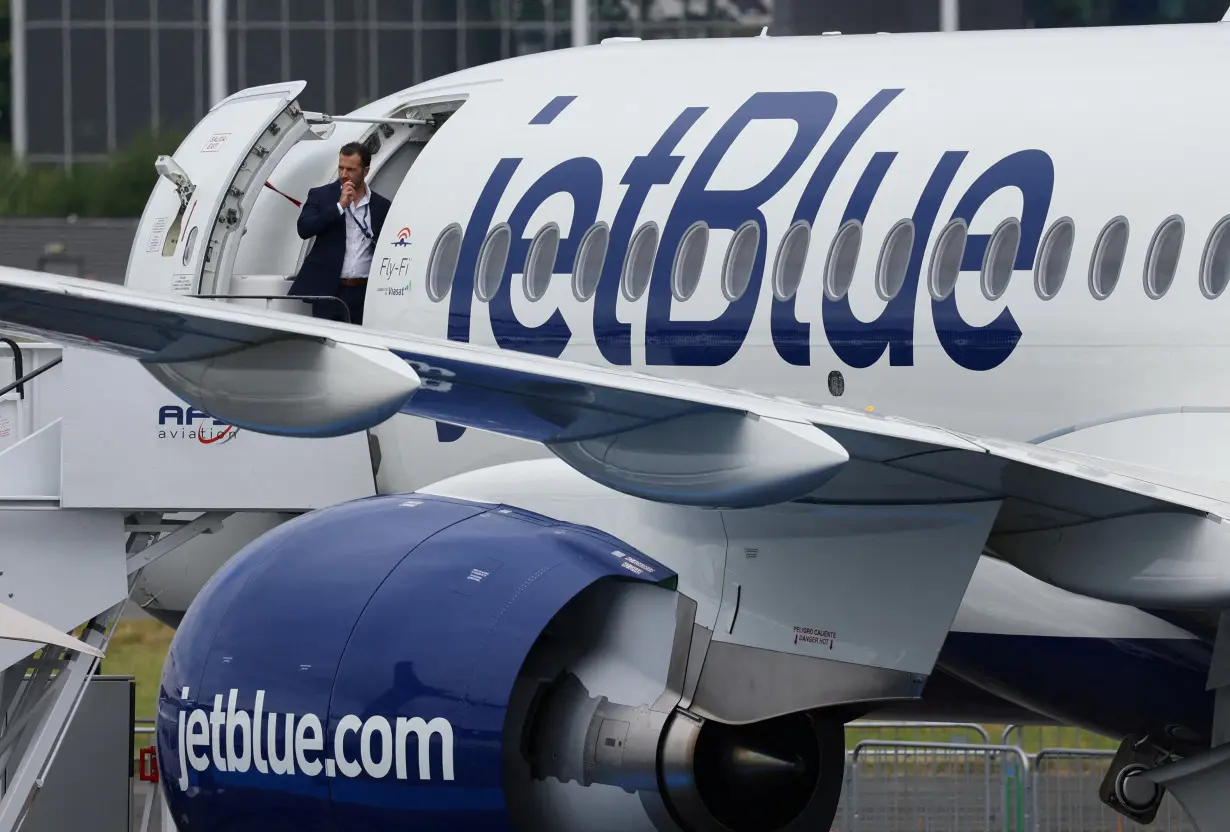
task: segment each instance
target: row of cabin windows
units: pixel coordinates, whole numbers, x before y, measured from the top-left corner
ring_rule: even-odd
[[[1042,235],[1034,268],[1034,288],[1041,300],[1054,299],[1064,283],[1073,249],[1075,227],[1071,217],[1057,219]],[[1129,238],[1129,221],[1120,215],[1103,226],[1095,242],[1088,272],[1090,293],[1099,300],[1109,297],[1119,283]],[[1186,227],[1176,214],[1162,221],[1150,241],[1144,269],[1144,288],[1150,299],[1164,296],[1174,281]],[[997,300],[1006,292],[1014,269],[1022,234],[1020,220],[1011,217],[1000,224],[989,237],[980,272],[981,293],[989,300]],[[927,268],[927,288],[934,300],[945,300],[954,291],[967,244],[968,226],[964,219],[953,219],[940,231]],[[891,301],[904,285],[916,233],[912,219],[898,221],[885,236],[876,267],[875,289],[882,300]],[[839,228],[829,248],[823,271],[825,296],[834,301],[843,299],[851,288],[863,236],[862,222],[852,219]],[[792,298],[800,285],[813,233],[808,222],[800,221],[789,227],[779,246],[772,270],[772,292],[782,302]],[[726,251],[721,273],[721,289],[728,302],[738,300],[749,286],[761,237],[760,226],[751,220],[736,230]],[[648,221],[637,229],[630,240],[621,275],[620,293],[629,301],[638,301],[647,289],[659,243],[659,227]],[[697,222],[684,233],[674,255],[671,286],[675,299],[686,302],[698,288],[709,244],[709,227]],[[599,221],[586,232],[579,245],[573,270],[572,291],[578,302],[592,299],[602,272],[610,236],[608,224]],[[544,297],[551,280],[561,238],[559,226],[551,222],[534,235],[522,274],[525,298],[535,302]],[[510,226],[501,223],[490,231],[480,250],[474,288],[477,299],[486,303],[493,298],[505,273],[512,240]],[[1204,248],[1200,269],[1200,289],[1210,300],[1221,295],[1230,283],[1230,219],[1228,215],[1215,225]],[[448,295],[455,275],[463,236],[462,226],[454,223],[442,231],[433,248],[428,265],[427,296],[437,303]]]

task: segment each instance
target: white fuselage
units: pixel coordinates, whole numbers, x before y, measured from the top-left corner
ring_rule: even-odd
[[[1226,301],[1201,292],[1206,258],[1214,291],[1230,277],[1230,235],[1214,234],[1230,207],[1223,197],[1220,138],[1229,120],[1210,100],[1230,30],[1214,25],[1068,32],[1012,32],[606,45],[482,67],[420,87],[422,97],[464,92],[466,102],[421,154],[397,193],[373,262],[366,326],[488,344],[898,416],[1026,442],[1071,429],[1126,418],[1167,445],[1161,452],[1138,447],[1140,432],[1089,432],[1092,451],[1155,465],[1158,453],[1197,476],[1203,464],[1168,427],[1166,413],[1208,410],[1182,424],[1201,441],[1219,432],[1230,398]],[[956,291],[944,302],[931,297],[929,275],[942,229],[956,216],[967,220],[969,235]],[[1001,223],[1016,219],[1021,239],[1005,291],[994,301],[983,295],[981,251]],[[760,234],[744,296],[732,303],[723,292],[724,266],[735,231],[750,221]],[[610,239],[596,295],[579,301],[572,274],[582,238],[603,223]],[[633,283],[649,284],[635,301],[618,288],[632,233],[652,223],[660,240],[651,272],[632,270]],[[850,286],[843,299],[826,298],[826,269],[839,229],[851,216],[863,222],[853,273],[838,267],[834,281]],[[432,248],[451,225],[465,234],[450,292],[430,298]],[[774,298],[775,264],[799,259],[782,245],[799,220],[811,230],[805,261],[791,300]],[[526,261],[536,235],[553,223],[561,233],[551,278],[526,289]],[[902,282],[892,302],[877,294],[880,260],[893,261],[890,231],[906,218],[915,223],[904,274],[889,263],[887,279]],[[1096,256],[1103,228],[1121,216],[1129,229],[1119,270],[1113,249]],[[1044,257],[1042,239],[1065,217],[1073,222],[1069,255]],[[483,240],[510,222],[511,249],[505,268],[483,269],[502,253]],[[1171,216],[1181,219],[1179,248],[1153,236]],[[707,246],[679,245],[694,223],[707,224]],[[867,123],[838,165],[835,156],[861,114]],[[695,292],[682,301],[672,295],[675,269]],[[1151,298],[1145,284],[1166,285],[1167,263],[1175,266],[1165,294]],[[410,246],[398,245],[402,227],[412,230]],[[741,108],[760,118],[739,121]]]
[[[615,44],[531,56],[467,70],[392,95],[356,111],[362,117],[446,109],[453,114],[429,139],[400,127],[339,124],[333,138],[292,147],[269,182],[293,199],[329,179],[342,141],[381,134],[370,180],[394,202],[373,257],[364,326],[516,349],[912,419],[997,437],[1040,441],[1214,481],[1230,450],[1220,440],[1230,402],[1225,355],[1230,339],[1222,298],[1209,299],[1230,277],[1230,235],[1218,232],[1230,206],[1220,198],[1220,138],[1229,119],[1209,101],[1230,30],[1212,26]],[[544,456],[542,446],[400,416],[379,426],[381,491],[409,490],[489,465]],[[307,246],[293,231],[296,208],[284,194],[266,188],[248,218],[230,289],[251,277],[294,274]],[[1098,246],[1117,217],[1129,230],[1122,256]],[[965,220],[966,246],[944,251],[939,242],[953,219]],[[1181,220],[1182,240],[1153,238],[1174,216]]]
[[[303,536],[302,560],[246,598],[203,592],[179,633],[185,645],[224,617],[238,646],[247,636],[218,599],[278,632],[293,609],[323,632],[359,625],[305,606],[298,578],[333,601],[349,584],[352,553],[388,552],[425,570],[410,586],[374,581],[396,614],[414,606],[424,621],[405,648],[471,632],[437,624],[461,609],[443,569],[404,555],[407,527],[442,535],[459,499],[593,527],[609,557],[633,548],[669,570],[702,653],[691,710],[728,725],[855,703],[919,700],[933,671],[1032,713],[1114,735],[1166,736],[1180,755],[1203,750],[1220,731],[1209,687],[1213,648],[1205,623],[1224,597],[1220,516],[1204,506],[1230,502],[1226,289],[1230,281],[1230,202],[1222,201],[1221,141],[1230,120],[1215,103],[1230,28],[1197,25],[1114,29],[609,44],[508,60],[434,80],[362,108],[375,122],[307,140],[297,81],[238,93],[215,107],[177,154],[196,190],[159,183],[142,219],[129,279],[155,291],[217,293],[286,287],[309,245],[294,232],[295,201],[328,180],[341,142],[358,137],[374,146],[371,186],[393,200],[374,247],[363,332],[284,318],[226,314],[156,298],[105,299],[151,339],[199,325],[177,344],[287,336],[216,360],[164,350],[147,368],[167,388],[189,390],[218,418],[292,437],[376,425],[377,490],[423,493],[381,502],[397,520],[381,527],[365,502],[336,507],[346,538]],[[755,444],[753,431],[708,433],[690,416],[729,394],[719,416],[778,430],[763,395],[818,405],[797,421],[846,436],[842,473],[815,488],[743,502],[678,500],[665,482],[759,473],[742,458],[807,456],[810,446]],[[510,527],[478,524],[439,545],[478,581],[544,547],[545,527],[531,521],[524,550],[512,546]],[[469,594],[469,622],[508,621],[494,581]],[[52,291],[14,274],[9,316],[48,327],[21,299]],[[1032,573],[1000,542],[1051,553]],[[465,682],[438,698],[477,703],[485,694]],[[707,383],[706,398],[675,394],[676,380]],[[506,350],[444,349],[428,337]],[[1079,452],[1086,458],[1011,445],[1022,442]],[[857,411],[926,424],[891,426]],[[380,118],[424,120],[409,131]],[[604,368],[640,371],[657,379],[603,373]],[[371,626],[384,661],[384,624]],[[467,427],[387,414],[399,410]],[[896,442],[894,428],[929,438]],[[370,671],[374,653],[346,666]],[[281,544],[266,535],[248,553]],[[618,488],[644,473],[643,490]]]

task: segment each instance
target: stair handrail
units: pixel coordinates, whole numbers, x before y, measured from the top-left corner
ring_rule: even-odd
[[[14,341],[8,338],[0,337],[0,343],[8,344],[14,353],[16,380],[0,389],[0,396],[5,395],[11,391],[16,390],[23,401],[25,397],[23,386],[40,375],[61,363],[63,359],[62,355],[57,356],[47,363],[26,374],[23,374],[23,363],[20,348]]]
[[[257,299],[269,301],[274,300],[295,300],[309,302],[323,301],[330,304],[339,305],[344,316],[343,323],[353,323],[349,306],[346,302],[335,296],[323,295],[262,295],[240,294],[210,294],[189,294],[185,296],[202,299],[246,299],[250,300]]]
[[[19,380],[15,385],[19,398],[24,400],[25,396],[23,374],[24,376],[22,351],[16,341],[7,337],[0,337],[0,343],[6,344],[12,351],[14,358],[14,370],[15,378]],[[7,392],[9,388],[6,388],[6,390],[0,393],[2,395]]]

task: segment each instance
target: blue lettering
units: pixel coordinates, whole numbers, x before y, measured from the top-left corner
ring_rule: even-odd
[[[458,440],[465,433],[466,427],[439,422],[435,423],[437,438],[438,442],[443,443],[450,443]]]
[[[479,253],[499,203],[514,173],[522,160],[518,158],[502,158],[482,190],[466,226],[450,295],[447,334],[449,340],[469,342],[472,306],[474,299],[474,281]]]
[[[759,208],[791,180],[827,128],[836,109],[836,97],[826,92],[761,92],[750,97],[724,124],[700,155],[681,188],[662,235],[648,293],[649,297],[646,321],[646,362],[651,365],[718,366],[735,357],[747,336],[759,298],[768,242],[767,223]],[[671,284],[676,249],[685,231],[696,222],[706,222],[710,229],[735,230],[750,220],[760,226],[760,237],[750,283],[740,299],[729,303],[718,319],[707,322],[674,322],[669,318],[673,299]],[[740,134],[752,123],[763,120],[787,120],[796,123],[795,139],[777,164],[758,184],[743,190],[721,190],[708,188],[711,177]]]
[[[874,121],[903,90],[887,89],[879,92],[851,119],[824,154],[801,196],[791,225],[803,219],[812,228],[822,204],[835,177],[855,145]],[[810,365],[810,323],[798,321],[796,305],[797,293],[784,302],[773,295],[770,315],[772,338],[779,355],[788,363],[798,366]],[[867,203],[858,216],[864,219],[879,185],[878,180],[861,181],[847,209],[848,220],[861,189],[870,188],[865,193]],[[823,309],[826,331],[830,333],[843,321],[841,312],[830,309],[830,304],[826,299]],[[878,163],[873,159],[864,174],[865,180]],[[878,174],[881,180],[891,160],[891,153],[887,162],[881,162],[885,169]],[[829,318],[835,311],[836,317],[831,325]],[[842,302],[848,313],[848,302]]]
[[[198,421],[210,420],[214,426],[227,426],[228,424],[213,417],[203,410],[190,406],[186,408],[173,405],[160,407],[158,425],[165,425],[169,422],[179,425],[192,425]]]
[[[572,333],[560,311],[556,309],[547,321],[537,327],[526,327],[517,320],[510,297],[514,274],[523,274],[533,235],[525,236],[526,226],[537,209],[555,194],[570,194],[574,204],[571,226],[560,242],[553,271],[571,273],[577,249],[586,230],[595,223],[602,191],[603,177],[601,167],[595,159],[583,157],[568,160],[551,169],[532,185],[513,209],[508,222],[512,238],[507,264],[500,284],[490,303],[491,326],[499,347],[551,357],[560,357],[571,339]]]
[[[624,260],[643,205],[653,186],[670,184],[684,157],[670,154],[705,111],[704,107],[691,107],[684,109],[657,141],[648,154],[633,159],[620,183],[628,186],[611,227],[608,246],[597,290],[594,297],[593,322],[596,343],[605,360],[614,365],[631,365],[631,326],[618,320],[616,312]]]
[[[903,284],[896,296],[888,302],[877,319],[872,324],[862,324],[851,314],[842,314],[836,306],[832,307],[837,313],[825,318],[826,334],[838,357],[850,366],[861,368],[869,366],[879,359],[887,346],[891,366],[911,366],[913,362],[914,319],[915,301],[925,250],[941,203],[966,155],[964,151],[949,151],[944,153],[924,188],[913,214],[914,240]],[[844,311],[849,312],[848,303]]]
[[[873,365],[882,354],[888,342],[880,325],[892,304],[886,306],[880,317],[869,323],[862,322],[853,314],[847,294],[839,300],[830,300],[826,294],[822,300],[822,318],[827,339],[838,358],[851,367],[864,368]],[[851,196],[842,219],[842,224],[850,220],[865,221],[875,196],[897,154],[890,152],[879,152],[874,155],[861,176]]]
[[[1004,188],[1015,187],[1022,193],[1021,238],[1014,265],[1015,270],[1032,269],[1035,256],[1051,201],[1054,182],[1053,160],[1043,151],[1035,149],[1022,151],[1005,157],[985,171],[969,188],[958,203],[953,215],[970,221],[991,195]],[[938,338],[945,351],[954,362],[967,369],[983,372],[998,366],[1013,353],[1022,333],[1007,307],[989,324],[979,327],[969,325],[960,314],[954,292],[942,301],[932,300],[932,313]],[[961,264],[961,271],[981,272],[990,234],[970,234]]]
[[[681,185],[666,220],[650,274],[645,322],[645,352],[648,365],[721,366],[736,356],[747,339],[757,309],[770,249],[763,206],[794,178],[831,123],[838,103],[830,92],[756,92],[731,115],[702,150]],[[530,221],[552,197],[563,194],[572,198],[571,224],[562,233],[552,274],[572,274],[580,242],[599,217],[605,175],[598,160],[583,156],[563,161],[543,174],[518,199],[507,219],[512,238],[504,274],[489,306],[492,330],[498,347],[552,357],[561,356],[574,336],[561,309],[554,307],[545,323],[527,327],[517,318],[512,297],[514,277],[523,274],[534,233],[526,233]],[[826,339],[840,361],[853,368],[872,367],[887,350],[891,367],[914,365],[915,308],[926,250],[942,203],[969,151],[947,151],[940,157],[913,211],[914,238],[903,286],[873,321],[860,321],[854,314],[847,296],[835,301],[822,294],[821,317]],[[614,218],[593,303],[593,332],[600,354],[611,365],[631,365],[631,326],[616,315],[628,248],[652,188],[671,185],[686,157],[673,152],[707,111],[704,106],[683,109],[646,153],[632,159],[619,183],[626,187]],[[704,222],[710,229],[735,231],[750,221],[758,224],[760,236],[748,289],[711,321],[674,321],[672,283],[678,246],[689,227]],[[961,197],[952,215],[970,222],[986,201],[1003,188],[1016,188],[1022,193],[1021,236],[1013,269],[1031,270],[1054,193],[1054,164],[1047,153],[1034,149],[1011,154],[985,170]],[[521,158],[502,158],[485,183],[466,226],[449,303],[448,338],[464,342],[470,341],[477,264],[481,249]],[[971,326],[962,316],[954,295],[931,304],[936,334],[947,355],[962,368],[981,371],[994,368],[1009,358],[1022,334],[1007,307],[987,326]],[[868,129],[904,90],[884,88],[859,109],[824,152],[803,189],[789,226],[805,221],[813,230],[813,246],[820,240],[815,222],[837,176]],[[741,190],[710,188],[713,176],[740,136],[754,121],[794,121],[795,131],[789,147],[758,183]],[[796,294],[783,301],[770,294],[769,322],[774,348],[784,361],[795,366],[811,365],[812,324],[800,320]],[[881,151],[873,153],[848,199],[841,222],[865,221],[898,153]],[[991,235],[969,235],[960,270],[980,272]],[[569,95],[555,98],[530,123],[548,126],[573,100]],[[165,406],[159,420],[190,424],[208,414]],[[455,442],[461,431],[440,425],[437,439]]]
[[[560,95],[552,99],[530,122],[531,125],[549,125],[572,103],[576,100],[577,96]]]

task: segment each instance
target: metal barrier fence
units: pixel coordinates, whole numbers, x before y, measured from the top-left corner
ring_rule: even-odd
[[[958,723],[854,722],[846,730],[856,738],[847,752],[845,782],[833,832],[956,832],[966,830],[1015,832],[1194,832],[1195,828],[1173,796],[1167,795],[1154,823],[1146,827],[1126,819],[1100,801],[1097,790],[1115,753],[1112,747],[1039,747],[1031,754],[1025,747],[1057,736],[1070,737],[1073,745],[1114,745],[1113,741],[1076,729],[1023,729],[1018,726],[1006,726],[995,744],[985,726]],[[929,741],[925,739],[857,739],[861,734],[963,734],[954,741]]]
[[[1196,832],[1181,806],[1168,794],[1152,826],[1137,825],[1101,803],[1097,790],[1115,753],[1113,741],[1076,728],[1029,729],[1010,725],[1003,728],[995,744],[990,728],[974,723],[856,721],[847,725],[847,735],[855,737],[846,757],[845,781],[833,832],[1068,832]],[[137,748],[153,744],[154,719],[138,719],[134,728]],[[1046,746],[1047,741],[1069,742],[1073,747]],[[900,736],[945,737],[942,742]]]

